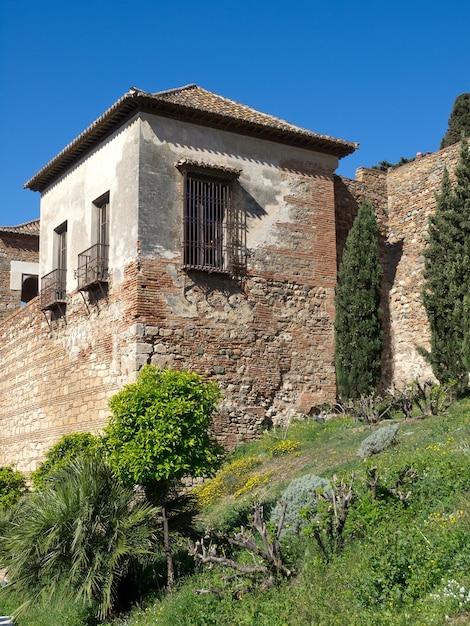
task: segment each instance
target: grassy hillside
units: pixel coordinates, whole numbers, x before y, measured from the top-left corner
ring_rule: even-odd
[[[238,447],[215,478],[194,490],[202,507],[197,522],[201,535],[210,529],[232,536],[242,526],[249,527],[253,501],[262,502],[272,540],[276,524],[268,522],[271,510],[293,478],[313,474],[344,483],[346,492],[353,475],[352,500],[340,538],[328,534],[335,517],[327,499],[322,499],[317,511],[314,505],[303,507],[300,517],[305,528],[296,533],[291,526],[281,537],[282,562],[292,575],[275,578],[270,585],[268,574],[241,577],[234,569],[220,565],[194,565],[188,558],[179,560],[180,579],[171,595],[155,589],[142,605],[108,624],[115,626],[199,626],[222,625],[293,626],[320,625],[415,626],[470,623],[470,399],[453,405],[445,414],[422,419],[390,420],[369,428],[342,416],[322,424],[312,421],[295,422],[287,431],[267,432],[261,440]],[[398,424],[397,444],[366,459],[357,456],[360,445],[372,433],[391,423]],[[222,544],[217,553],[249,568],[261,563],[260,557]],[[50,626],[54,608],[18,621],[19,626]],[[63,607],[60,623],[78,626],[87,623],[82,617],[66,614]],[[0,612],[8,612],[12,599],[0,596]]]
[[[266,434],[262,440],[242,446],[231,456],[221,474],[199,491],[200,498],[207,503],[200,516],[201,528],[222,528],[226,533],[235,525],[246,522],[246,516],[254,499],[270,504],[277,499],[293,477],[312,473],[330,478],[335,474],[348,480],[354,471],[354,497],[344,529],[344,547],[326,560],[311,532],[286,535],[282,542],[284,560],[293,571],[292,576],[266,589],[264,576],[249,582],[229,568],[203,566],[182,580],[174,594],[149,598],[147,605],[134,610],[124,618],[113,622],[114,626],[181,625],[316,625],[391,625],[470,624],[470,401],[466,400],[456,404],[445,414],[424,419],[399,421],[398,444],[365,460],[356,455],[361,442],[384,423],[370,429],[354,423],[348,418],[339,418],[320,425],[314,421],[294,424],[288,431]],[[378,477],[375,500],[371,493],[371,476]],[[251,564],[255,559],[245,552],[237,558]]]

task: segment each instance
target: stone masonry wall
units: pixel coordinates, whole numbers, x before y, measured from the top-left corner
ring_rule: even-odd
[[[0,320],[8,316],[21,305],[21,290],[12,290],[10,287],[11,261],[19,261],[35,263],[38,262],[38,237],[33,235],[3,231],[0,230]]]
[[[135,278],[137,302],[135,308],[139,312],[138,367],[148,362],[162,367],[190,368],[208,378],[216,378],[224,394],[224,399],[216,419],[215,430],[224,445],[231,447],[241,440],[251,438],[272,419],[280,419],[293,410],[309,411],[313,406],[335,399],[334,346],[333,329],[336,264],[333,182],[332,173],[307,163],[289,162],[283,164],[283,175],[290,191],[284,198],[288,210],[285,221],[276,223],[276,236],[249,252],[247,275],[232,278],[199,272],[183,272],[178,269],[181,259],[171,262],[153,257],[141,258]]]
[[[248,251],[248,272],[235,278],[203,272],[182,271],[180,257],[137,256],[125,269],[123,282],[114,288],[111,279],[108,298],[102,297],[92,304],[76,290],[68,296],[66,315],[48,323],[35,299],[0,324],[0,465],[15,463],[21,471],[34,471],[49,447],[66,433],[101,429],[107,421],[109,398],[126,383],[133,381],[139,368],[146,363],[192,370],[217,381],[225,395],[213,427],[226,447],[255,436],[266,423],[335,399],[334,344],[333,330],[336,263],[334,187],[332,173],[312,163],[290,162],[281,164],[286,191],[284,216],[270,226],[270,236]]]
[[[431,369],[415,349],[417,345],[429,349],[429,328],[425,310],[421,302],[424,262],[423,252],[429,217],[436,208],[436,193],[440,193],[443,170],[446,165],[452,178],[459,158],[459,143],[437,152],[418,157],[412,162],[386,172],[370,169],[358,168],[355,181],[337,177],[335,181],[338,260],[339,264],[347,235],[363,198],[369,199],[376,210],[380,235],[380,260],[384,271],[381,306],[383,313],[384,345],[382,359],[382,389],[394,384],[401,385],[417,378],[422,379],[432,377]]]
[[[445,165],[452,176],[459,159],[460,144],[455,144],[445,149],[418,158],[412,162],[390,171],[387,176],[388,198],[387,244],[390,251],[395,251],[395,265],[396,269],[392,286],[389,293],[390,328],[392,346],[393,380],[398,384],[418,378],[432,377],[431,369],[419,355],[416,350],[417,345],[429,349],[429,328],[425,310],[421,302],[421,290],[423,283],[424,258],[422,253],[424,248],[429,216],[434,212],[436,204],[435,194],[440,192],[443,171]]]
[[[3,322],[0,328],[0,361],[2,369],[0,380],[0,465],[14,463],[22,471],[29,472],[35,469],[49,447],[65,434],[81,431],[97,431],[103,426],[109,413],[107,407],[108,400],[126,382],[133,380],[135,373],[135,326],[131,315],[122,314],[129,308],[125,286],[123,290],[110,297],[86,308],[81,295],[76,292],[70,295],[67,306],[67,316],[48,323],[39,309],[38,298],[33,300]]]

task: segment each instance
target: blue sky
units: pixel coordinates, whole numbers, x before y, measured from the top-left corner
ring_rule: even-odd
[[[132,86],[153,92],[193,83],[316,132],[359,142],[360,150],[340,162],[339,174],[353,178],[356,167],[391,161],[438,149],[455,97],[470,90],[469,0],[438,2],[411,0],[388,3],[374,1],[252,0],[226,1],[148,0],[132,3],[119,0],[46,0],[0,0],[0,111],[2,146],[0,157],[1,196],[0,225],[18,224],[39,217],[39,194],[24,189],[22,185]]]

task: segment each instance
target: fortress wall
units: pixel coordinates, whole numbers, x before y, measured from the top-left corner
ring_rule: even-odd
[[[391,355],[393,367],[393,380],[398,384],[415,379],[433,377],[430,367],[416,351],[416,345],[429,349],[429,327],[425,310],[421,302],[424,262],[423,252],[429,217],[436,209],[436,193],[440,192],[444,165],[452,175],[459,160],[460,143],[447,148],[418,158],[412,162],[390,171],[387,176],[388,207],[387,240],[388,249],[394,257],[391,261],[391,266],[395,268],[392,283],[388,294],[390,315]]]
[[[128,382],[134,381],[138,370],[146,363],[196,371],[206,378],[217,380],[224,395],[214,426],[220,441],[228,447],[255,436],[269,421],[287,417],[297,410],[305,412],[324,402],[334,402],[336,394],[333,327],[336,272],[335,210],[333,173],[319,164],[291,161],[281,164],[284,194],[280,211],[252,233],[246,274],[234,278],[216,273],[181,270],[181,255],[164,258],[155,255],[139,256],[127,266],[115,289],[111,280],[108,296],[89,302],[89,296],[73,290],[68,296],[65,315],[42,313],[36,298],[0,324],[0,465],[15,463],[20,471],[34,471],[49,447],[66,433],[101,430],[109,417],[108,399]]]

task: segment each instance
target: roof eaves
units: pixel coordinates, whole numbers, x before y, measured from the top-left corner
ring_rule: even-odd
[[[80,158],[139,110],[157,114],[175,119],[190,121],[200,125],[219,128],[241,134],[262,137],[272,141],[327,153],[341,158],[350,154],[358,148],[359,144],[314,133],[274,117],[262,114],[268,122],[261,122],[237,118],[236,116],[205,109],[197,104],[195,106],[171,101],[171,96],[186,91],[199,89],[194,83],[185,86],[152,94],[133,87],[99,117],[49,162],[34,176],[24,184],[24,188],[42,192],[68,167],[77,162]],[[268,123],[270,118],[273,122],[272,126]],[[229,102],[227,98],[219,97]]]
[[[134,112],[138,110],[139,92],[135,90],[127,93],[118,100],[70,143],[30,179],[22,186],[33,191],[43,191],[54,178],[59,175],[66,167],[71,165],[91,147],[104,138]]]

